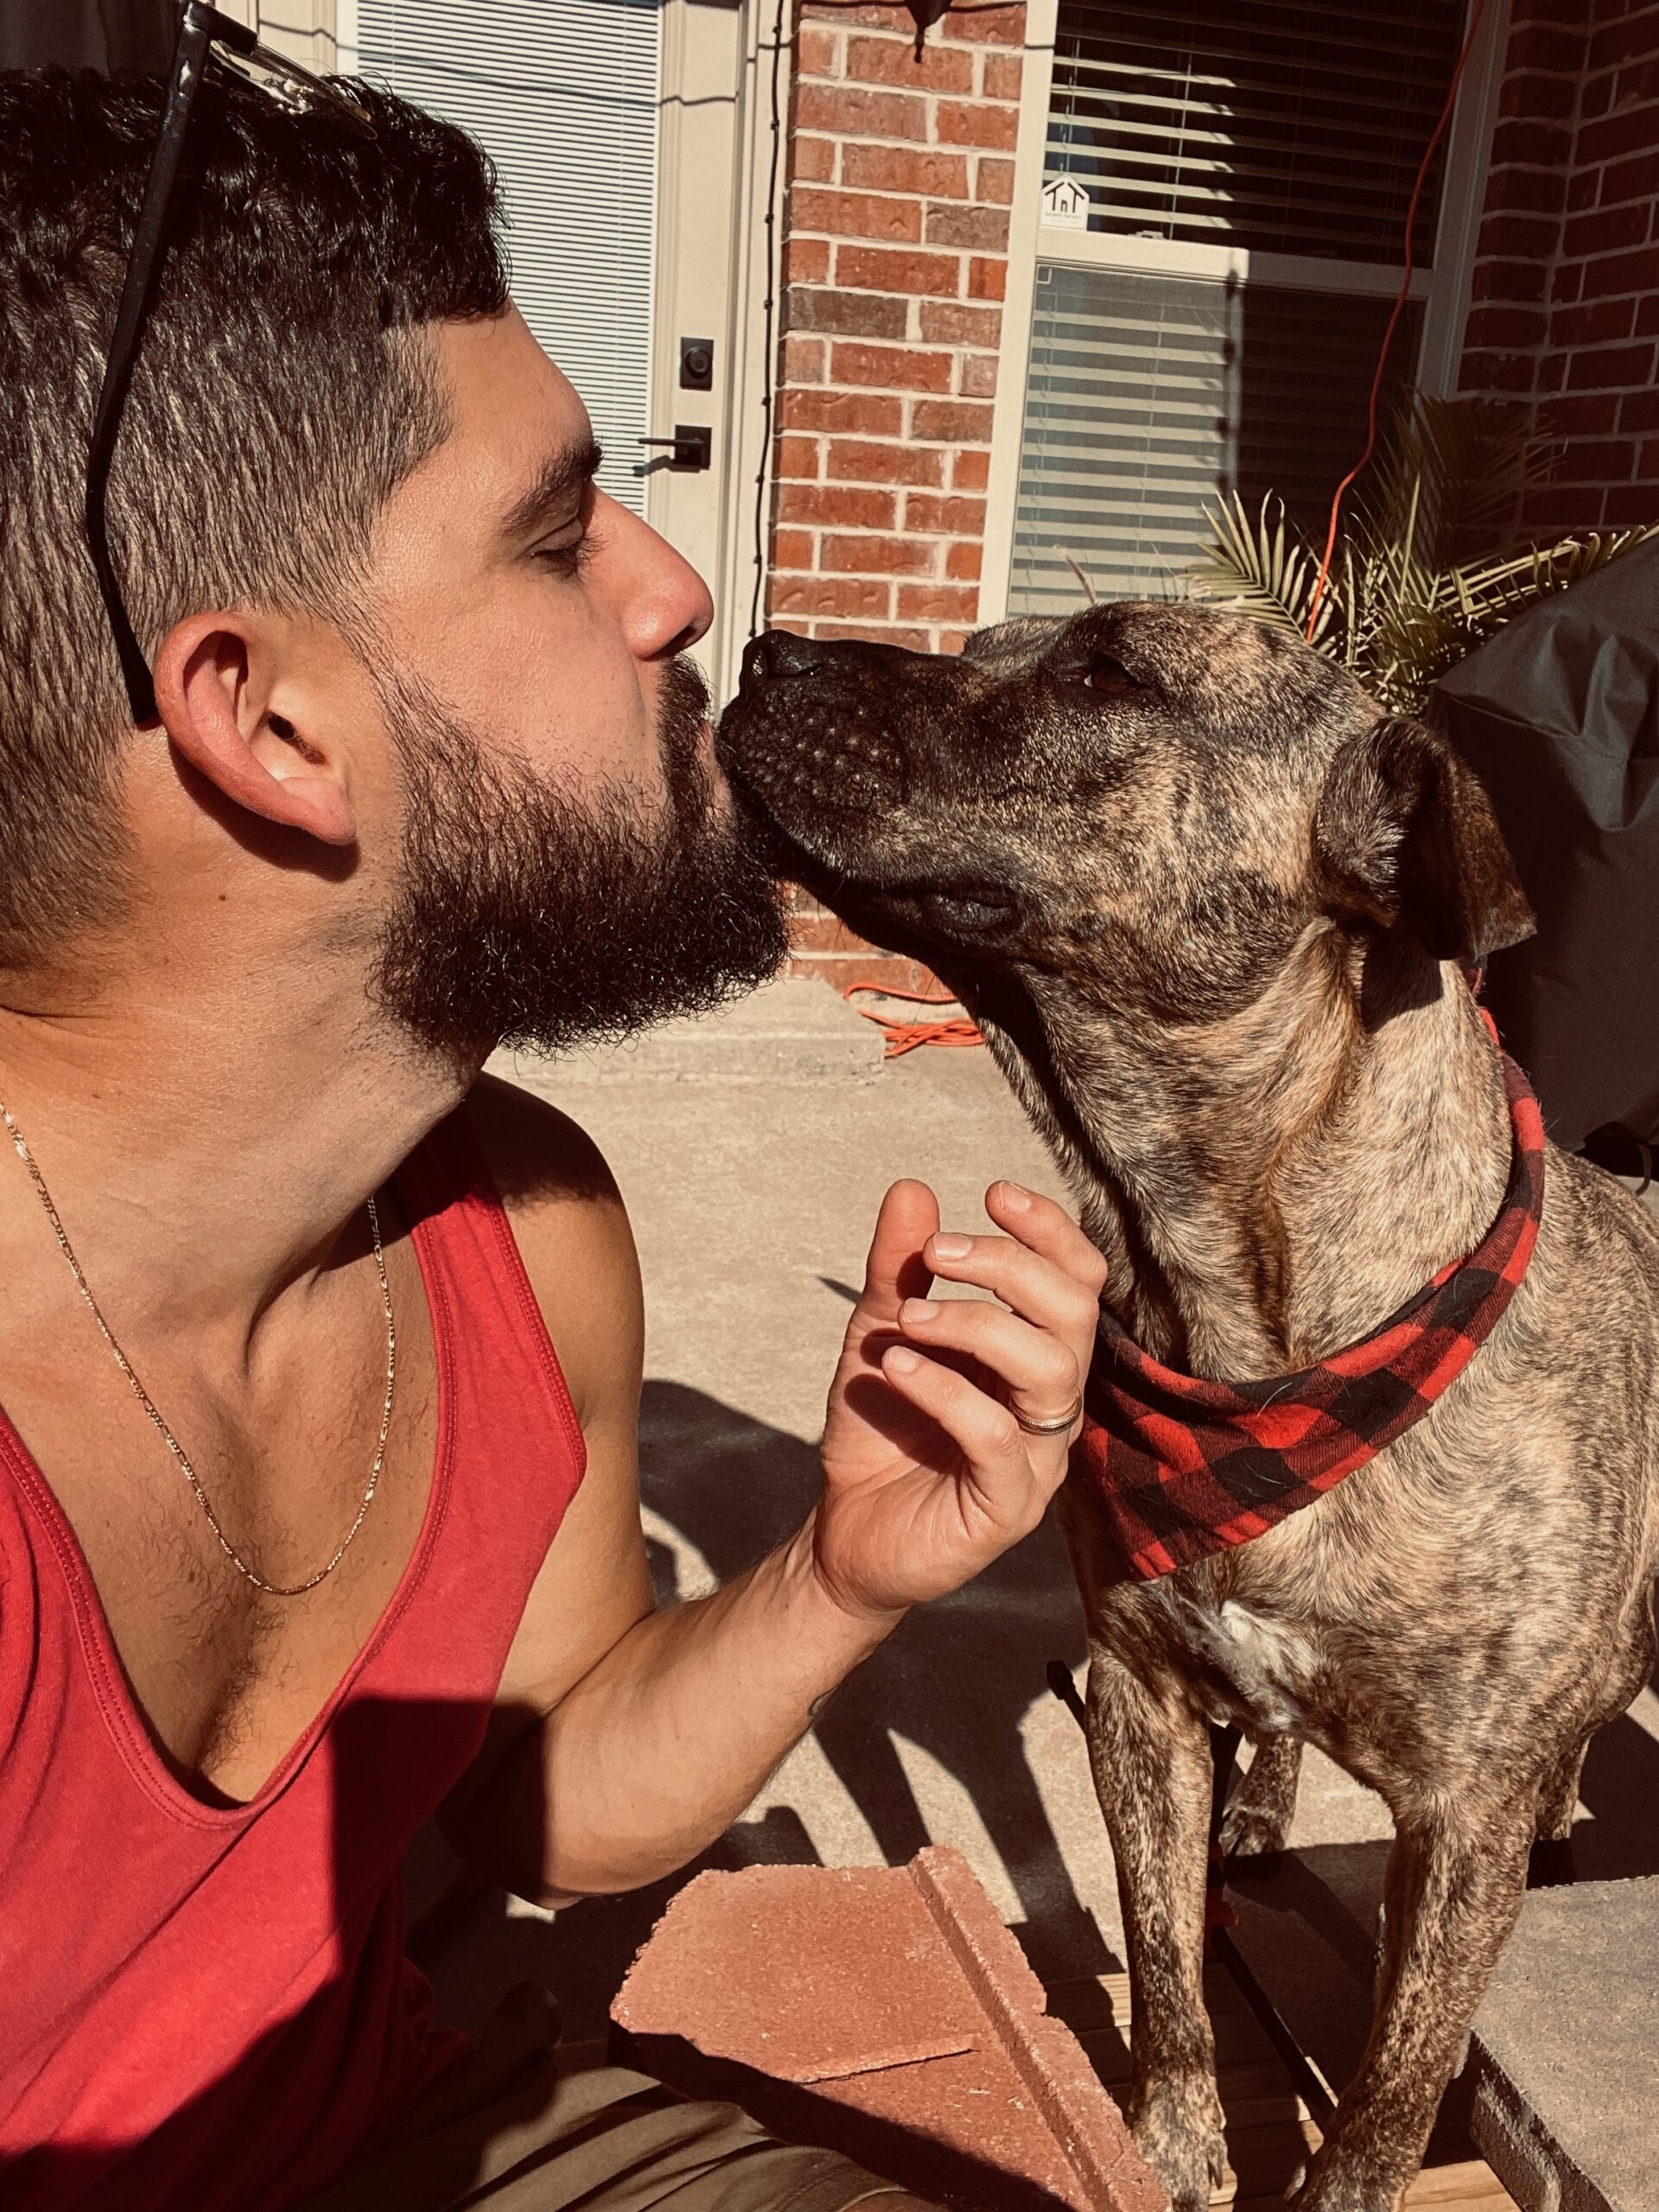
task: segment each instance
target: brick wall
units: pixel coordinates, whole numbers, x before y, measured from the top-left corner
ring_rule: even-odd
[[[1517,520],[1528,535],[1659,520],[1659,0],[1515,0],[1460,378],[1463,391],[1529,403],[1541,430],[1560,441],[1561,456],[1550,484],[1531,495]]]
[[[804,0],[798,15],[782,245],[783,317],[777,398],[769,620],[813,637],[867,637],[923,650],[955,650],[976,618],[1022,64],[1025,9],[948,16],[931,30],[918,64],[911,17],[898,7],[826,8]],[[876,980],[910,988],[933,988],[925,970],[873,952],[806,902],[796,920],[797,964],[840,983]]]

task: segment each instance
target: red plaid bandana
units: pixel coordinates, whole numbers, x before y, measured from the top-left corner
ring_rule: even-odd
[[[1160,1366],[1105,1315],[1087,1390],[1088,1419],[1073,1452],[1073,1468],[1096,1486],[1130,1576],[1147,1581],[1259,1535],[1362,1466],[1422,1415],[1468,1363],[1505,1309],[1524,1274],[1536,1240],[1544,1186],[1544,1135],[1539,1107],[1519,1068],[1502,1058],[1513,1128],[1513,1165],[1503,1205],[1490,1230],[1471,1255],[1443,1270],[1369,1337],[1299,1374],[1235,1384],[1191,1377]]]

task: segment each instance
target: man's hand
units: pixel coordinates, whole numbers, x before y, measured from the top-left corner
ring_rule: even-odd
[[[1054,1435],[1029,1434],[1015,1420],[1052,1421],[1078,1404],[1093,1350],[1105,1264],[1063,1208],[1010,1182],[991,1185],[985,1206],[1005,1236],[941,1236],[937,1198],[926,1185],[907,1180],[889,1189],[878,1217],[863,1286],[831,1388],[822,1453],[826,1487],[811,1525],[815,1568],[830,1595],[849,1613],[868,1617],[893,1613],[962,1586],[1034,1527],[1063,1478],[1077,1421]],[[990,1300],[928,1299],[936,1276],[988,1291]]]

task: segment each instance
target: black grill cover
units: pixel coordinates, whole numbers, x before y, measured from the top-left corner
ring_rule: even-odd
[[[1617,1123],[1647,1141],[1659,1141],[1659,541],[1517,617],[1439,681],[1427,715],[1484,778],[1540,927],[1535,939],[1492,957],[1484,995],[1509,1050],[1533,1077],[1552,1137],[1574,1149],[1594,1130]]]

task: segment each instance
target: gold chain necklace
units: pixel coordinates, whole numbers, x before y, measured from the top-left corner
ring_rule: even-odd
[[[373,1501],[383,1469],[394,1400],[396,1338],[393,1310],[374,1198],[365,1200],[386,1325],[387,1357],[385,1402],[370,1479],[354,1520],[328,1562],[303,1582],[283,1586],[266,1580],[246,1562],[226,1537],[188,1457],[143,1387],[105,1319],[85,1276],[43,1178],[16,1122],[3,1101],[0,1101],[0,1115],[40,1198],[77,1286],[117,1363],[142,1408],[183,1471],[222,1551],[239,1573],[263,1592],[287,1599],[308,1593],[336,1569],[360,1529]]]

